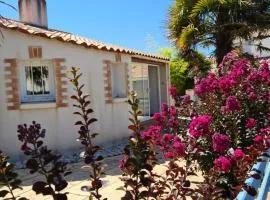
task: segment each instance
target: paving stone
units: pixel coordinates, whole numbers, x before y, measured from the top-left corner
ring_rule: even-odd
[[[103,197],[106,197],[110,200],[120,200],[124,196],[124,192],[116,189],[123,185],[120,179],[121,171],[118,167],[119,161],[124,155],[119,155],[122,151],[126,144],[125,143],[121,143],[114,146],[108,148],[104,150],[105,151],[99,154],[105,156],[104,162],[107,164],[106,175],[102,176],[102,179],[104,187],[100,190]],[[82,162],[77,162],[80,160],[79,153],[75,154],[66,153],[66,155],[62,157],[70,161],[68,167],[72,170],[72,174],[67,177],[68,185],[66,189],[62,192],[69,192],[68,199],[73,200],[89,200],[89,193],[80,191],[82,186],[91,184],[88,182],[89,175],[87,170],[82,168],[85,164]],[[34,182],[39,180],[43,180],[42,176],[35,174],[29,174],[28,169],[22,169],[17,171],[20,177],[23,181],[22,186],[24,190],[17,190],[16,194],[30,199],[31,200],[50,200],[53,199],[49,196],[36,195],[31,189]],[[161,161],[159,165],[154,169],[157,173],[161,174],[165,174],[166,167],[164,167],[164,162]],[[193,181],[194,180],[199,181],[203,180],[201,175],[198,177],[194,177]],[[108,157],[108,155],[117,155],[117,156]]]

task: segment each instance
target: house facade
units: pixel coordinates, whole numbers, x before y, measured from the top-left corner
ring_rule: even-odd
[[[128,126],[129,108],[126,102],[129,91],[135,90],[140,100],[140,107],[143,111],[142,120],[149,119],[153,113],[160,111],[162,103],[169,103],[170,99],[168,94],[169,78],[169,63],[167,59],[107,44],[61,31],[50,29],[47,26],[46,0],[37,1],[19,0],[20,21],[3,18],[0,19],[0,26],[3,36],[0,47],[0,149],[11,156],[20,156],[20,144],[17,138],[17,124],[30,124],[33,120],[41,124],[46,130],[46,141],[50,148],[60,151],[71,151],[80,147],[76,140],[78,133],[74,123],[76,119],[73,114],[74,110],[72,102],[69,98],[73,93],[72,87],[69,83],[68,79],[70,67],[79,67],[83,75],[80,81],[85,84],[85,92],[90,94],[91,106],[94,111],[93,116],[99,120],[93,126],[93,131],[100,133],[96,141],[101,144],[112,145],[115,141],[129,136]]]

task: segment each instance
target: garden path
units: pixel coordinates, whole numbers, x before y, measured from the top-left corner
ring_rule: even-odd
[[[110,200],[120,200],[123,195],[124,197],[124,192],[116,189],[123,185],[123,184],[119,178],[121,175],[121,171],[118,167],[119,161],[122,157],[122,155],[118,155],[120,156],[108,157],[103,160],[108,166],[106,171],[106,175],[102,179],[104,183],[104,187],[100,190],[103,197],[107,197]],[[87,192],[82,192],[81,187],[90,183],[87,181],[88,175],[88,171],[80,168],[84,165],[81,161],[80,163],[71,164],[70,167],[73,173],[67,177],[69,185],[64,191],[69,192],[68,197],[69,200],[88,200],[89,198]],[[17,190],[16,195],[27,198],[31,200],[49,200],[53,199],[49,196],[45,197],[41,195],[36,195],[34,191],[31,190],[33,182],[43,179],[38,175],[29,175],[28,170],[22,169],[17,171],[23,182],[22,185],[23,190]],[[164,165],[160,164],[154,169],[160,174],[164,173],[165,169]],[[194,181],[202,181],[202,177],[194,177]]]

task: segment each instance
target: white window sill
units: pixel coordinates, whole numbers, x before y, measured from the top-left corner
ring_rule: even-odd
[[[113,103],[124,103],[129,99],[127,98],[114,98],[113,101]]]
[[[149,116],[139,116],[138,119],[142,122],[150,120],[152,118]]]
[[[54,108],[58,107],[56,105],[56,103],[24,103],[26,104],[21,104],[20,107],[21,110],[25,110],[38,109],[43,109]]]

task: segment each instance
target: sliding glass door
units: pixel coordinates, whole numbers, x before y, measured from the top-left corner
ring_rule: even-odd
[[[150,107],[149,88],[149,79],[148,66],[147,64],[143,64],[139,63],[141,64],[134,64],[132,67],[132,79],[133,89],[137,94],[137,96],[140,101],[139,107],[142,112],[142,116],[150,116]]]

